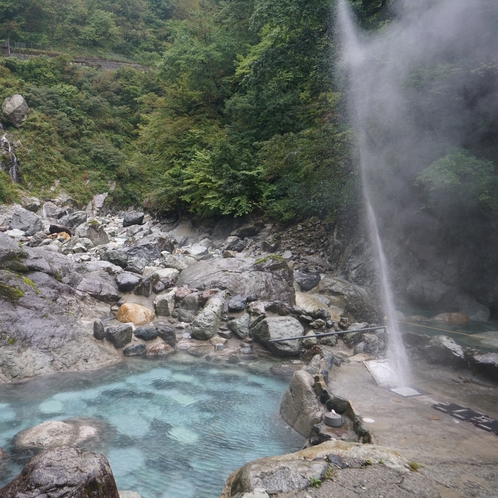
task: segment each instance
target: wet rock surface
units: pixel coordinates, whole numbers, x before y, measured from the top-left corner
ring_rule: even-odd
[[[107,459],[102,455],[83,451],[77,448],[63,447],[44,452],[33,458],[16,478],[0,490],[0,495],[4,498],[18,498],[22,497],[31,498],[41,497],[48,498],[59,498],[63,496],[69,496],[73,498],[119,498],[118,490]]]

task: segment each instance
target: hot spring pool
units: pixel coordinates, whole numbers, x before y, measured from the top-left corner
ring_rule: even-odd
[[[232,471],[248,461],[265,456],[276,455],[298,450],[303,445],[303,438],[287,426],[278,415],[280,400],[289,383],[266,373],[255,373],[240,366],[228,368],[189,359],[188,363],[170,359],[163,361],[131,360],[113,368],[90,373],[65,374],[36,379],[22,384],[0,387],[0,446],[10,452],[12,437],[20,431],[45,421],[79,416],[90,417],[110,426],[105,442],[93,449],[107,455],[119,489],[137,491],[144,498],[214,498],[219,496],[225,480]],[[0,467],[0,486],[12,479],[21,470],[23,462],[9,460]]]

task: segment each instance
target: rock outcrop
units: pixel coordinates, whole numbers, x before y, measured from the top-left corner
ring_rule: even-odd
[[[2,105],[2,116],[4,120],[9,122],[17,128],[21,127],[24,122],[27,118],[29,114],[29,108],[27,103],[25,99],[19,94],[15,94],[6,98]]]

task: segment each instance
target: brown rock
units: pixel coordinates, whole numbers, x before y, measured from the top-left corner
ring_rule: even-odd
[[[116,319],[124,323],[132,322],[136,325],[144,325],[152,321],[155,317],[155,313],[150,309],[135,303],[125,303],[120,306],[116,315]]]
[[[446,322],[448,323],[463,324],[468,322],[469,318],[465,315],[461,313],[441,313],[432,318],[434,319],[432,320]]]
[[[175,352],[175,349],[170,346],[169,344],[164,343],[160,343],[154,345],[147,349],[146,355],[149,356],[166,356],[171,354]]]

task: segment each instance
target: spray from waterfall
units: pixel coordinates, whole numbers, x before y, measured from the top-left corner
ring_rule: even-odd
[[[348,83],[350,91],[350,108],[355,131],[361,169],[361,175],[367,218],[371,241],[378,262],[379,282],[383,307],[386,318],[388,330],[388,359],[397,379],[398,387],[405,386],[408,381],[409,373],[409,361],[401,337],[398,320],[390,285],[389,269],[379,233],[379,229],[373,203],[371,184],[375,175],[375,163],[370,155],[372,144],[367,128],[368,122],[365,110],[370,108],[370,102],[366,105],[370,96],[362,84],[367,76],[366,71],[367,54],[364,48],[368,40],[362,40],[354,24],[351,11],[345,0],[339,0],[339,8],[338,15],[342,44],[343,63],[347,70],[349,78]]]
[[[8,173],[13,183],[19,183],[19,167],[17,158],[14,152],[12,144],[5,130],[0,123],[0,151],[4,157],[8,158]]]

